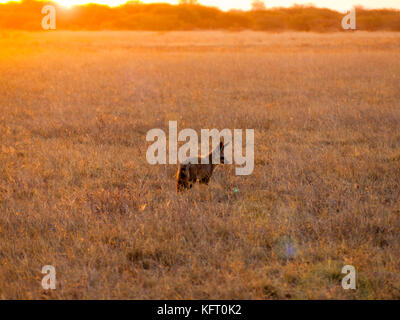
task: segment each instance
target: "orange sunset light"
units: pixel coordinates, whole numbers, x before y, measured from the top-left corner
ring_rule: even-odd
[[[98,0],[94,1],[82,0],[56,0],[56,2],[62,5],[69,7],[75,5],[80,5],[84,4],[93,3],[108,5],[113,7],[114,6],[119,6],[129,1],[123,0]],[[175,2],[173,1],[163,1],[161,2],[165,2],[173,4]],[[154,2],[156,1],[143,1],[143,3]]]
[[[324,7],[334,9],[334,10],[345,11],[356,5],[361,5],[367,8],[395,8],[400,9],[400,0],[310,0],[266,0],[265,3],[267,8],[276,7],[289,7],[296,4],[305,5],[311,4],[317,7]],[[223,10],[235,9],[250,10],[252,0],[198,0],[199,3],[203,5],[217,7]],[[81,5],[90,3],[94,3],[112,6],[119,6],[129,1],[125,0],[53,0],[56,2],[64,6],[69,7],[76,5]],[[179,0],[141,0],[140,2],[145,4],[152,3],[162,3],[177,4]],[[0,3],[15,2],[21,2],[18,0],[0,0]]]

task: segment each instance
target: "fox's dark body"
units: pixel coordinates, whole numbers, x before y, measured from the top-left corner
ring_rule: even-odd
[[[197,164],[192,163],[191,164],[189,160],[188,163],[181,163],[178,165],[177,178],[177,192],[192,188],[193,184],[197,182],[204,184],[208,184],[215,169],[218,164],[213,164],[212,161],[213,153],[219,151],[220,163],[224,163],[224,153],[223,155],[224,146],[222,142],[221,142],[217,150],[216,150],[205,156],[209,158],[209,164],[202,164],[202,157],[198,158]]]

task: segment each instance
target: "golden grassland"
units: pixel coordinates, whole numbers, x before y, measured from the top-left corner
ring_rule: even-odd
[[[335,33],[331,34],[291,33],[272,34],[247,32],[176,32],[172,33],[130,32],[54,32],[46,33],[0,32],[0,298],[29,299],[165,299],[300,299],[400,299],[400,33]],[[218,168],[209,187],[197,186],[182,195],[175,194],[175,165],[151,166],[146,162],[146,132],[154,127],[168,131],[168,120],[178,120],[178,130],[185,128],[255,128],[255,168],[252,176],[234,176],[234,167],[227,165]],[[45,291],[41,288],[42,266],[55,265],[57,276],[57,290]],[[357,272],[357,290],[343,290],[341,268],[347,264],[354,265]],[[284,243],[291,243],[293,256],[284,255]]]

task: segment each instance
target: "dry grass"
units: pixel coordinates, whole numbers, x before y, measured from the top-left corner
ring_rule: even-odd
[[[159,299],[169,298],[262,299],[279,298],[400,299],[400,33],[284,34],[199,32],[195,33],[68,33],[2,33],[0,40],[0,298]],[[180,197],[175,192],[175,166],[149,166],[145,160],[146,132],[154,127],[167,130],[168,120],[178,120],[178,128],[255,128],[255,172],[249,177],[235,176],[232,165],[218,168],[209,188],[198,186]],[[351,263],[358,271],[358,290],[345,291],[341,287],[341,267]],[[57,273],[57,289],[46,293],[41,287],[41,267],[47,264],[55,265]],[[290,240],[296,248],[296,254],[289,259],[282,254],[281,245]]]

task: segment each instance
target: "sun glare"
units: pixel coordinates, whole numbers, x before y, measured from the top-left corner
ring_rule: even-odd
[[[62,5],[68,7],[70,7],[74,5],[80,5],[90,3],[94,3],[103,4],[111,6],[117,6],[123,4],[127,2],[126,0],[97,0],[93,1],[83,0],[57,0],[55,1]]]
[[[303,5],[312,4],[318,7],[325,7],[340,11],[347,10],[354,6],[361,3],[366,8],[395,8],[400,9],[400,0],[317,0],[263,0],[266,4],[267,8],[278,7],[289,7],[295,4],[301,4]],[[251,4],[252,0],[197,0],[200,4],[208,6],[218,7],[224,11],[232,9],[236,9],[247,10],[251,9]],[[130,0],[52,0],[66,7],[70,7],[74,5],[82,5],[90,3],[94,3],[106,5],[113,7],[124,4]],[[139,1],[145,4],[154,3],[162,3],[177,4],[179,0],[141,0]],[[15,2],[20,2],[20,0],[0,0],[0,3]]]

